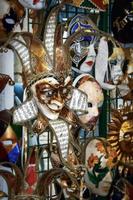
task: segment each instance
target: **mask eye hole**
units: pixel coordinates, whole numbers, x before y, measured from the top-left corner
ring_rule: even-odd
[[[88,102],[88,107],[92,107],[92,103],[90,102]]]
[[[128,141],[129,139],[130,141],[131,137],[129,133],[128,133],[124,135],[124,139]]]
[[[110,64],[112,65],[116,65],[117,63],[117,61],[115,60],[110,60]]]
[[[46,96],[46,98],[54,96],[53,95],[53,91],[51,90],[46,90],[48,91],[43,91],[42,94]]]
[[[87,48],[85,47],[89,47],[90,43],[90,42],[86,40],[82,40],[81,42],[80,40],[80,44],[81,46]]]

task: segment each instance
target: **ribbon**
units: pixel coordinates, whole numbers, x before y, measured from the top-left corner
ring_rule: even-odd
[[[30,100],[28,100],[23,103],[17,108],[15,110],[13,114],[13,123],[18,124],[22,124],[28,121],[29,120],[35,119],[36,118],[38,114],[38,109],[35,101],[33,98]]]
[[[77,114],[86,114],[87,108],[88,108],[87,104],[88,100],[87,94],[85,94],[85,93],[81,91],[76,88],[75,87],[72,91],[72,97],[70,101],[68,102],[67,103],[68,107],[74,111],[79,113]],[[74,85],[74,82],[73,83]]]

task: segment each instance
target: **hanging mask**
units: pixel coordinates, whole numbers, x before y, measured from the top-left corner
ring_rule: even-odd
[[[36,100],[36,102],[41,112],[49,119],[57,119],[62,108],[63,108],[65,101],[66,101],[72,96],[70,95],[71,89],[71,80],[69,76],[64,80],[62,81],[55,76],[51,74],[37,81],[31,86],[31,90],[33,94],[33,96]]]
[[[20,4],[22,4],[25,8],[39,10],[39,9],[43,9],[45,7],[46,1],[47,0],[19,0]]]
[[[111,72],[111,78],[114,85],[115,83],[115,85],[120,83],[121,79],[123,74],[122,69],[124,62],[125,57],[124,52],[122,49],[123,48],[118,47],[114,47],[113,49],[113,53],[112,54],[108,59],[109,64]]]
[[[112,119],[110,123],[109,122],[109,127],[108,140],[111,144],[113,149],[116,150],[118,158],[118,159],[123,166],[132,167],[133,165],[133,114],[132,105],[126,105],[124,106],[118,110],[113,110],[112,113]]]
[[[85,147],[85,164],[87,168],[87,171],[85,175],[85,181],[89,190],[94,194],[101,196],[107,196],[111,187],[113,176],[112,171],[115,166],[117,163],[117,155],[115,151],[111,149],[111,146],[107,143],[106,139],[98,138],[90,138]]]
[[[80,37],[73,42],[70,47],[70,54],[72,62],[73,62],[72,67],[73,70],[79,73],[88,72],[91,70],[95,60],[96,54],[94,48],[94,44],[97,38],[96,37],[96,36],[89,34],[91,35],[85,35]],[[90,18],[83,15],[76,15],[71,21],[69,24],[68,30],[68,34],[71,35],[78,31],[82,29],[88,30],[88,32],[94,32],[98,29],[97,28]]]
[[[73,85],[79,89],[80,90],[87,94],[88,98],[88,103],[87,114],[79,115],[79,120],[80,118],[81,122],[85,124],[88,128],[90,130],[94,129],[95,126],[98,119],[99,113],[98,108],[102,106],[103,100],[104,99],[102,90],[100,86],[93,77],[87,74],[83,74],[81,75],[80,75],[74,80]]]
[[[7,34],[13,31],[14,27],[18,24],[21,23],[23,18],[24,18],[25,12],[24,8],[21,5],[17,0],[13,0],[9,1],[5,0],[1,0],[0,3],[0,23],[1,21],[0,26],[0,40],[5,41],[6,38],[7,40]]]

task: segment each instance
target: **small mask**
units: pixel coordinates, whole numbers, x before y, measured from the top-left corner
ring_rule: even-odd
[[[14,0],[9,1],[5,0],[1,0],[0,3],[0,40],[5,40],[7,38],[7,34],[13,31],[13,30],[18,23],[22,22],[23,17],[24,19],[25,11],[23,7],[18,1]]]
[[[120,79],[121,80],[123,74],[122,69],[122,68],[124,61],[125,57],[124,52],[122,49],[123,48],[118,47],[114,47],[116,48],[113,48],[113,52],[111,56],[110,56],[108,60],[109,62],[109,64],[111,68],[111,77],[114,84],[119,84]]]
[[[102,90],[100,86],[93,77],[87,74],[83,74],[81,75],[80,75],[74,80],[73,85],[77,87],[80,90],[87,94],[88,98],[88,110],[87,108],[88,113],[83,115],[80,115],[79,117],[83,124],[84,122],[85,126],[86,124],[89,130],[95,129],[93,128],[95,127],[99,114],[98,108],[101,106],[102,106],[103,100],[104,99]]]
[[[70,98],[71,84],[71,80],[69,76],[62,82],[60,82],[58,78],[53,75],[47,77],[37,81],[31,86],[31,90],[38,106],[42,113],[43,114],[50,119],[57,119],[62,108],[63,108],[65,101],[66,101]]]
[[[46,0],[19,0],[20,3],[26,8],[40,10],[38,9],[42,9],[46,6],[45,5]]]
[[[111,147],[108,142],[104,139],[96,138],[91,138],[87,144],[85,150],[85,164],[87,168],[87,171],[85,175],[85,180],[88,187],[92,193],[101,196],[107,196],[111,187],[112,182],[113,178],[113,175],[111,171],[115,166],[117,162],[117,155],[115,151],[111,149]]]

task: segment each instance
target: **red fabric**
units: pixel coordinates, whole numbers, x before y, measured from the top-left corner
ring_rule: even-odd
[[[103,0],[90,0],[91,4],[92,3],[102,10],[106,10],[106,5],[103,4]]]
[[[35,165],[31,165],[33,166],[29,165],[26,171],[26,176],[25,180],[28,184],[30,186],[34,185],[37,181],[37,174]]]

